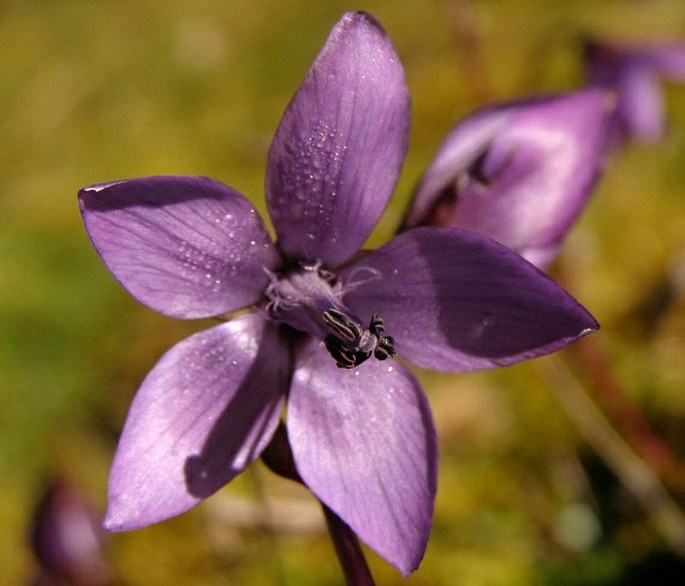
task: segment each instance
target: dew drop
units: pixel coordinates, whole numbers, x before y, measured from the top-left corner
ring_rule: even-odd
[[[481,316],[481,324],[483,327],[490,328],[496,325],[497,318],[493,313],[487,312]]]
[[[324,159],[320,153],[316,151],[312,151],[310,159],[310,165],[313,170],[319,171],[323,169],[325,165]],[[320,177],[318,173],[310,173],[310,179],[320,181]],[[318,148],[322,148],[324,145],[317,145]]]

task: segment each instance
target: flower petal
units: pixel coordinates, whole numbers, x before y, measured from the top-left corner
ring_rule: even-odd
[[[637,52],[643,51],[647,56],[662,74],[669,79],[679,81],[685,81],[685,43],[681,42],[671,42],[636,48]]]
[[[105,523],[108,529],[117,531],[139,528],[182,513],[213,493],[231,480],[262,452],[277,427],[285,391],[286,353],[280,346],[274,330],[256,315],[251,314],[191,336],[178,344],[165,354],[145,379],[132,404],[118,447],[111,472],[108,507]]]
[[[621,70],[615,86],[618,93],[618,111],[619,123],[623,125],[623,134],[645,142],[656,142],[663,137],[665,122],[665,106],[659,77],[656,70],[645,66],[639,62],[626,64]]]
[[[430,531],[436,487],[437,463],[436,437],[428,404],[416,379],[398,363],[382,363],[372,359],[353,370],[339,370],[320,341],[311,339],[298,354],[288,405],[288,430],[296,465],[303,480],[316,496],[346,522],[359,537],[405,575],[417,568],[424,553]]]
[[[269,152],[266,182],[267,203],[279,238],[279,244],[285,255],[295,259],[320,260],[334,268],[357,252],[377,222],[395,186],[406,152],[409,128],[409,97],[400,61],[389,39],[381,27],[371,16],[364,13],[348,13],[337,24],[282,118]]]
[[[214,180],[198,177],[158,176],[96,185],[82,189],[79,194],[81,212],[90,238],[109,269],[128,291],[140,301],[163,314],[184,318],[196,318],[218,315],[244,307],[257,300],[268,280],[264,268],[274,268],[278,262],[278,255],[262,222],[250,203],[234,190]]]
[[[614,103],[603,90],[593,89],[552,97],[505,104],[478,112],[461,122],[448,136],[419,186],[405,225],[409,227],[418,225],[451,226],[483,233],[514,250],[538,266],[544,266],[554,257],[562,240],[582,210],[597,179],[607,146],[610,115]]]
[[[509,249],[477,233],[448,228],[416,228],[400,234],[383,247],[361,258],[343,272],[341,278],[346,289],[345,304],[364,321],[376,312],[384,320],[386,333],[394,337],[398,354],[422,367],[445,371],[469,371],[510,364],[554,351],[599,327],[593,317],[554,281]]]
[[[588,40],[584,46],[588,83],[607,88],[614,88],[618,94],[618,106],[614,120],[614,142],[619,143],[627,138],[631,138],[646,142],[654,142],[663,137],[665,122],[665,106],[661,86],[661,76],[674,80],[685,81],[685,44],[681,43],[638,44],[610,43],[593,40]]]
[[[428,168],[421,179],[404,222],[404,227],[409,228],[424,224],[429,217],[433,215],[433,210],[442,192],[472,165],[484,151],[488,144],[507,123],[512,115],[511,109],[495,107],[481,111],[464,119],[448,134]]]

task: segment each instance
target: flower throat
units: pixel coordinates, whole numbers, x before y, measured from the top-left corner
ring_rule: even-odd
[[[302,265],[296,270],[283,274],[269,273],[270,282],[266,290],[266,308],[269,315],[274,321],[285,323],[298,330],[307,332],[324,341],[326,348],[340,368],[351,369],[365,362],[372,355],[378,360],[385,360],[396,355],[394,339],[386,335],[383,319],[377,314],[373,315],[367,327],[345,307],[341,300],[343,289],[334,274],[321,268],[320,263]]]

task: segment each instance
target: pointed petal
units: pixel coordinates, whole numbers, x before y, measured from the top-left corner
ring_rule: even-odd
[[[406,225],[452,226],[482,233],[504,244],[539,266],[543,266],[553,258],[564,237],[581,212],[597,180],[607,147],[609,124],[613,102],[603,90],[593,89],[553,97],[511,103],[481,111],[465,119],[451,132],[419,185]]]
[[[398,354],[422,367],[445,371],[469,371],[510,364],[554,351],[599,327],[594,318],[554,281],[509,249],[479,234],[450,228],[416,228],[403,233],[381,248],[361,258],[343,272],[341,279],[348,291],[344,303],[364,321],[376,312],[384,320],[386,333],[395,339]]]
[[[360,538],[405,575],[416,569],[424,553],[430,531],[436,487],[437,461],[436,438],[429,407],[418,382],[399,363],[370,360],[353,370],[338,369],[320,341],[311,341],[299,352],[288,404],[288,430],[297,468],[302,478],[316,496],[345,521]]]
[[[258,316],[251,314],[194,335],[178,344],[165,354],[145,379],[132,404],[116,453],[110,477],[108,510],[105,522],[108,529],[116,531],[134,529],[166,519],[186,511],[230,481],[263,451],[277,427],[284,396],[286,354],[279,344],[274,330]]]
[[[409,228],[426,224],[430,217],[435,215],[434,208],[438,204],[441,193],[471,166],[485,150],[488,144],[507,123],[512,114],[511,109],[495,107],[470,116],[461,121],[447,136],[420,181],[403,226]]]
[[[665,107],[658,72],[654,69],[638,63],[627,63],[621,71],[616,86],[618,93],[618,107],[617,114],[624,127],[624,133],[633,138],[645,142],[656,142],[663,137],[665,122]]]
[[[395,186],[406,151],[409,127],[409,98],[402,68],[391,42],[379,24],[366,13],[348,13],[337,24],[282,118],[269,152],[266,182],[267,201],[281,248],[288,257],[296,259],[322,260],[327,266],[335,267],[356,253],[380,217]]]
[[[249,202],[234,190],[216,181],[201,177],[158,176],[96,185],[82,189],[79,194],[80,209],[90,238],[109,269],[127,290],[140,301],[163,314],[184,318],[196,318],[218,315],[244,307],[257,300],[268,280],[264,268],[273,268],[279,260],[263,223]]]
[[[654,142],[662,138],[665,124],[665,108],[660,76],[675,80],[685,81],[685,45],[681,43],[641,44],[606,43],[590,40],[585,44],[585,55],[588,81],[592,84],[616,89],[618,96],[618,107],[615,118],[615,138],[619,140],[630,138],[645,142]]]
[[[648,58],[659,70],[666,78],[678,81],[685,81],[685,43],[681,42],[671,42],[645,47],[642,51],[647,54]],[[637,51],[641,51],[638,47]]]

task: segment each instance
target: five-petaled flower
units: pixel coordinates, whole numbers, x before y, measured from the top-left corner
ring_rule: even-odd
[[[113,463],[106,525],[113,530],[135,529],[182,513],[226,484],[264,451],[286,410],[288,436],[299,475],[315,495],[343,519],[366,543],[406,574],[418,567],[429,537],[436,486],[437,456],[436,438],[429,407],[416,378],[393,357],[395,353],[421,367],[456,372],[506,365],[556,350],[598,327],[592,316],[554,282],[510,250],[479,234],[452,229],[422,228],[407,231],[373,252],[359,251],[391,197],[406,151],[409,128],[409,98],[401,64],[386,34],[372,16],[348,12],[336,26],[281,120],[270,149],[266,174],[266,200],[277,237],[275,245],[251,204],[235,190],[208,178],[163,176],[112,182],[84,188],[78,197],[87,231],[108,268],[138,300],[161,313],[180,318],[222,316],[247,307],[252,310],[183,340],[166,353],[144,380],[132,404]]]
[[[685,43],[681,42],[642,44],[619,43],[589,40],[584,45],[587,79],[590,85],[611,89],[617,92],[618,104],[613,119],[612,134],[613,142],[620,144],[623,140],[632,139],[644,142],[656,142],[663,136],[665,123],[664,102],[661,85],[662,78],[684,82],[685,78]]]
[[[612,94],[600,89],[590,89],[564,94],[503,103],[484,108],[464,118],[449,132],[418,185],[404,223],[405,228],[420,226],[448,226],[480,232],[509,247],[537,266],[543,268],[556,256],[565,236],[582,211],[600,174],[607,149],[610,123],[615,104]]]

